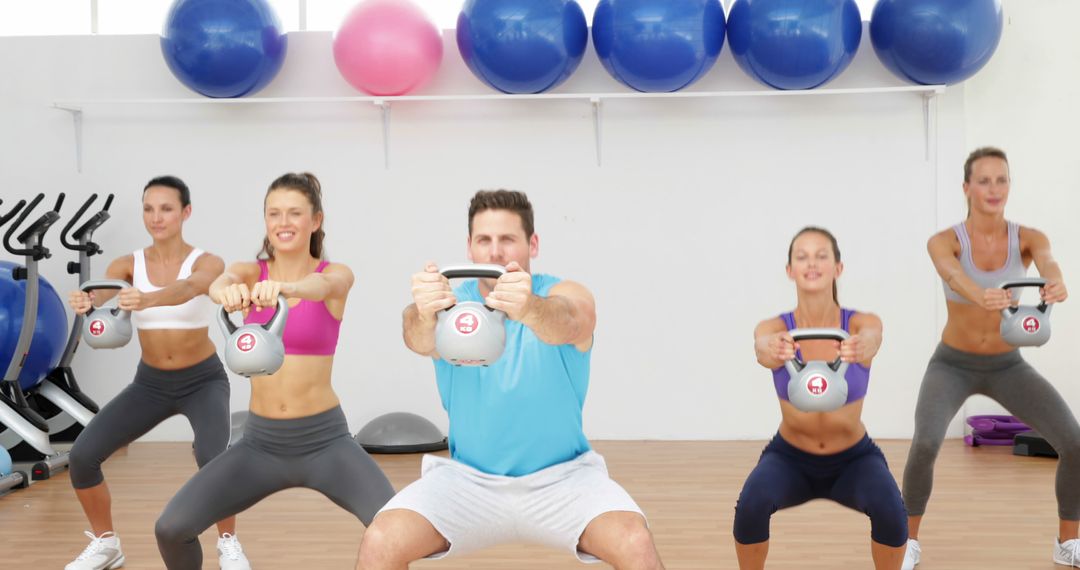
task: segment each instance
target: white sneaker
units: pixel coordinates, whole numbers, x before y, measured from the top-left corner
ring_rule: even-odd
[[[1062,543],[1055,538],[1055,545],[1053,559],[1056,564],[1080,568],[1080,539],[1071,539]]]
[[[65,566],[65,570],[113,570],[123,566],[125,559],[120,547],[119,539],[111,530],[98,537],[91,532],[85,530],[84,534],[91,539],[90,543],[76,559]]]
[[[235,535],[227,533],[218,538],[217,546],[219,557],[219,565],[221,570],[251,570],[250,564],[243,552],[242,547]]]
[[[908,539],[906,550],[901,570],[913,570],[919,564],[921,556],[921,548],[917,539]]]

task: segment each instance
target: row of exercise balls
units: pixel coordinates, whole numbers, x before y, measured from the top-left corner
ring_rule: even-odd
[[[639,91],[664,92],[685,88],[705,74],[716,61],[726,36],[736,62],[749,76],[778,89],[810,89],[824,84],[846,70],[861,44],[863,24],[856,0],[734,0],[726,23],[720,0],[600,0],[594,13],[592,38],[598,56],[605,69],[620,82]],[[555,87],[571,75],[582,59],[588,34],[584,14],[575,0],[467,0],[458,19],[457,40],[461,55],[472,72],[490,86],[508,93],[537,93]],[[924,84],[953,84],[970,78],[990,60],[1001,38],[1003,19],[1001,0],[878,0],[871,17],[871,39],[877,56],[889,70],[906,81]]]
[[[639,91],[664,92],[685,88],[705,74],[716,63],[726,35],[735,61],[749,76],[778,89],[808,89],[821,86],[845,71],[861,45],[863,23],[856,0],[734,0],[726,23],[720,0],[600,0],[594,13],[592,38],[598,56],[605,69],[620,82]],[[470,70],[488,85],[508,93],[538,93],[557,86],[574,72],[583,57],[588,34],[584,14],[575,0],[467,0],[458,19],[457,38],[459,49]],[[1003,32],[1001,0],[879,0],[872,15],[871,34],[876,54],[890,71],[907,81],[925,84],[953,84],[971,77],[989,61]]]
[[[717,60],[726,35],[737,64],[753,78],[780,89],[808,89],[824,84],[846,68],[860,45],[862,22],[854,0],[735,0],[727,23],[719,0],[600,0],[594,15],[592,38],[603,67],[620,82],[639,91],[660,92],[684,89],[705,74]],[[581,63],[589,36],[584,13],[576,0],[466,0],[459,16],[456,40],[467,67],[486,84],[506,93],[538,93],[554,88],[570,77]],[[267,0],[174,0],[160,40],[169,68],[187,87],[213,98],[250,95],[268,84],[282,67],[288,40]],[[871,21],[871,38],[875,52],[889,70],[908,81],[927,84],[954,83],[970,77],[989,60],[1000,38],[1002,19],[1000,0],[878,0]],[[343,77],[356,88],[374,95],[402,95],[420,87],[434,75],[443,57],[441,35],[420,9],[407,0],[366,0],[350,10],[334,37],[334,60]]]
[[[39,292],[37,317],[29,351],[18,378],[21,389],[28,390],[38,385],[59,362],[67,342],[68,318],[64,304],[57,292],[47,280],[39,276]],[[12,359],[22,355],[14,355],[24,316],[26,279],[14,279],[13,271],[20,266],[9,261],[0,260],[0,374],[5,374]]]
[[[723,45],[727,28],[734,58],[746,72],[762,82],[780,89],[809,89],[827,82],[846,68],[858,48],[863,24],[854,0],[736,0],[727,24],[720,0],[600,0],[594,14],[592,37],[601,65],[618,81],[638,91],[668,92],[686,88],[705,74],[715,63]],[[470,70],[488,85],[506,93],[535,93],[549,90],[567,79],[580,64],[589,36],[584,14],[575,0],[467,0],[458,21],[457,40],[460,51]]]
[[[287,36],[276,13],[266,0],[174,0],[167,14],[160,41],[163,56],[169,69],[181,83],[196,92],[209,97],[230,98],[251,95],[268,85],[282,68],[288,47]],[[336,64],[345,80],[358,89],[377,95],[400,95],[416,89],[433,76],[442,59],[442,41],[440,33],[419,8],[405,0],[369,0],[357,5],[345,18],[334,38],[333,52]]]

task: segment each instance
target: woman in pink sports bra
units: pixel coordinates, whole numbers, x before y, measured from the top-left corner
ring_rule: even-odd
[[[72,291],[68,302],[79,315],[119,294],[119,308],[132,311],[131,321],[137,330],[142,355],[133,381],[103,407],[77,439],[70,453],[71,483],[91,525],[90,544],[65,570],[94,570],[118,568],[126,562],[111,518],[111,495],[100,466],[115,452],[173,415],[186,415],[194,434],[193,448],[197,464],[202,467],[227,448],[230,433],[229,378],[207,333],[214,307],[207,297],[208,287],[225,269],[221,258],[193,247],[183,239],[183,223],[192,215],[190,192],[183,180],[173,176],[161,176],[145,184],[142,199],[143,223],[153,243],[114,260],[108,267],[104,277],[128,282],[133,286],[120,290]],[[232,516],[219,519],[219,563],[223,570],[244,570],[250,568],[235,535],[235,520]]]
[[[197,537],[217,519],[238,513],[279,490],[303,486],[320,492],[367,525],[395,491],[379,467],[352,438],[339,402],[330,381],[340,325],[354,277],[348,266],[323,260],[324,218],[320,183],[312,173],[284,174],[271,184],[264,201],[266,235],[258,261],[235,263],[210,286],[210,298],[229,311],[244,311],[246,322],[265,322],[272,316],[279,294],[287,297],[290,307],[283,337],[286,355],[283,366],[274,374],[252,378],[250,414],[244,428],[244,438],[198,473],[176,494],[157,522],[156,535],[162,556],[169,570],[202,568],[202,552]]]

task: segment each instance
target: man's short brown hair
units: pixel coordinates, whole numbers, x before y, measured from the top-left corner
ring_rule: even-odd
[[[488,210],[507,210],[519,215],[527,239],[531,239],[534,232],[534,219],[532,206],[524,192],[511,190],[499,189],[497,190],[480,190],[473,197],[470,203],[468,215],[469,235],[472,235],[474,217],[479,213]]]

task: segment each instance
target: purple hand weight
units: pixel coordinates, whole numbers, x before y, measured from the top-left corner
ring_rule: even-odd
[[[1015,434],[1015,433],[1032,430],[1032,429],[1014,416],[1008,415],[975,415],[967,417],[967,422],[973,429],[987,432],[992,431]]]

